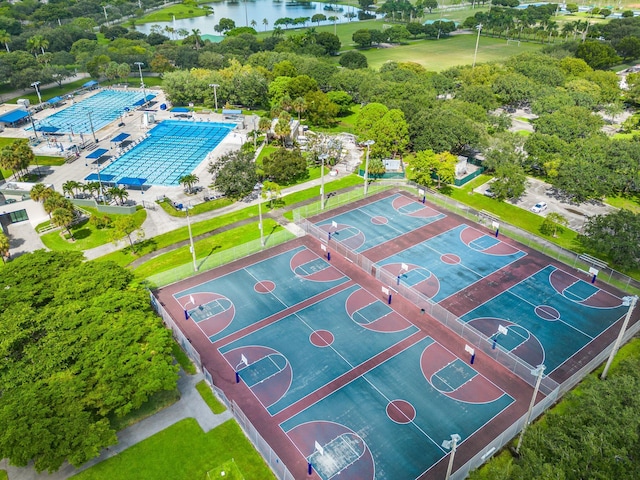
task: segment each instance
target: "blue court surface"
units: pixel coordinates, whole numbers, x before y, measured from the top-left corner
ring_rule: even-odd
[[[108,124],[121,117],[127,108],[132,110],[143,103],[143,91],[134,89],[128,90],[113,90],[105,89],[88,98],[73,104],[38,122],[35,128],[45,127],[50,130],[55,128],[57,132],[79,135],[91,134],[92,130],[96,132]],[[155,95],[147,92],[147,101],[155,97]]]
[[[421,283],[429,284],[427,289],[417,288],[437,302],[438,302],[512,263],[527,254],[510,246],[504,244],[494,237],[484,234],[463,224],[378,262],[382,266],[403,263],[410,267],[408,271],[401,273],[400,283],[417,287]],[[497,251],[502,254],[491,253]]]
[[[309,298],[347,281],[348,278],[340,274],[333,280],[319,282],[306,279],[303,273],[296,274],[292,273],[292,262],[298,253],[309,258],[298,267],[307,267],[307,273],[331,268],[327,262],[313,254],[303,246],[269,258],[173,295],[179,301],[195,294],[197,299],[196,303],[205,310],[210,302],[214,304],[213,315],[220,309],[225,309],[225,303],[220,303],[221,297],[233,306],[234,312],[231,323],[218,332],[218,326],[211,327],[215,334],[207,334],[203,326],[211,315],[200,313],[201,309],[196,309],[190,316],[199,323],[212,342],[218,340]],[[195,306],[189,305],[188,310]],[[199,293],[204,296],[198,298]],[[207,295],[214,295],[208,299]]]
[[[101,174],[111,175],[116,182],[122,178],[136,178],[145,179],[145,185],[161,185],[172,186],[179,185],[180,178],[191,173],[222,140],[235,128],[236,124],[207,122],[199,122],[168,120],[161,123],[148,132],[149,136],[130,150],[126,152],[101,171]]]
[[[324,220],[316,224],[319,227],[331,234],[331,239],[344,244],[351,250],[361,252],[445,217],[444,214],[420,203],[413,201],[402,195],[397,194],[371,203],[367,205]],[[338,227],[333,227],[335,221]]]
[[[242,352],[247,346],[258,345],[266,347],[283,356],[291,365],[293,373],[290,386],[282,398],[270,405],[264,405],[272,415],[291,405],[305,396],[419,330],[407,321],[404,329],[394,332],[379,332],[364,327],[352,319],[344,309],[349,297],[361,287],[351,286],[333,295],[296,312],[296,313],[271,324],[221,348],[219,352],[224,353],[235,350]],[[326,331],[331,333],[331,344],[324,347],[310,346],[310,335],[316,331]],[[373,300],[369,307],[376,310],[374,315],[378,318],[393,312],[389,306],[379,300]],[[240,375],[245,382],[255,375],[251,366],[240,370]]]
[[[320,444],[325,446],[323,455],[313,453],[308,457],[321,478],[329,479],[367,453],[373,458],[375,476],[366,478],[403,480],[416,478],[449,453],[441,445],[443,440],[449,439],[452,432],[460,434],[462,442],[515,401],[507,394],[498,392],[492,401],[474,403],[455,399],[435,387],[424,376],[420,368],[422,353],[434,343],[433,339],[426,337],[283,422],[279,425],[291,438],[298,438],[297,430],[310,430],[314,424],[323,426],[316,430]],[[336,430],[360,439],[366,447],[355,454],[336,453],[330,446],[336,440],[320,438],[321,432],[332,427]],[[403,405],[404,416],[394,416],[389,408],[393,405]],[[460,362],[468,377],[478,377],[477,372],[470,366]]]
[[[494,322],[496,333],[498,325],[508,326],[508,335],[497,334],[497,347],[509,350],[518,355],[518,348],[527,344],[530,352],[532,345],[541,345],[543,359],[536,359],[539,363],[543,363],[547,366],[546,375],[550,373],[617,321],[628,311],[620,299],[577,277],[567,279],[571,275],[552,266],[548,266],[538,272],[464,315],[461,319],[466,322]],[[562,289],[554,288],[554,277],[562,276],[568,286]]]

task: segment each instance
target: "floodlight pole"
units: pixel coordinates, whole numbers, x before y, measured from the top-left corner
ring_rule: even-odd
[[[261,210],[262,198],[262,189],[258,190],[259,199],[258,197],[259,217],[259,222],[260,238],[261,246],[264,247],[265,245],[263,229],[262,208]]]
[[[442,446],[443,447],[451,450],[451,452],[446,474],[445,480],[449,480],[452,471],[457,444],[461,439],[460,435],[456,434],[451,434],[451,440],[447,441],[443,441]]]
[[[328,155],[329,154],[322,154],[321,153],[320,158],[322,162],[321,167],[321,185],[320,189],[321,199],[321,210],[324,210],[325,204],[325,198],[324,177],[324,170],[325,160],[327,159]]]
[[[38,139],[37,131],[36,130],[35,123],[33,118],[33,114],[29,108],[28,110],[29,116],[32,126],[36,140]]]
[[[366,157],[365,167],[364,178],[364,196],[366,196],[368,192],[368,175],[369,161],[370,149],[371,145],[375,144],[375,141],[371,140],[368,140],[363,143],[365,144],[367,148]]]
[[[213,83],[208,85],[214,89],[214,101],[216,112],[216,114],[218,109],[217,92],[217,88],[221,85]]]
[[[186,213],[190,243],[190,249],[192,256],[194,271],[198,272],[198,268],[196,260],[196,256],[193,239],[190,219],[189,210],[189,206],[187,205],[186,204],[184,209]]]
[[[472,68],[474,68],[476,64],[476,61],[479,44],[480,34],[483,26],[480,22],[476,27],[478,31],[476,43],[475,48],[474,57],[473,61]]]
[[[89,110],[87,111],[90,124],[91,131],[94,141],[94,142],[98,143],[98,141],[95,135],[94,127],[92,121],[91,111]]]
[[[42,100],[41,95],[39,88],[39,86],[41,83],[40,81],[36,81],[32,83],[31,86],[35,88],[38,97],[39,103],[40,104],[42,104]]]
[[[544,365],[540,365],[535,369],[530,371],[532,375],[537,375],[537,378],[533,393],[529,407],[526,417],[525,422],[521,431],[519,439],[516,448],[516,453],[519,453],[520,448],[523,440],[524,434],[528,425],[529,424],[532,412],[539,389],[543,375],[543,373],[546,367]]]
[[[143,102],[143,106],[147,103],[147,99],[144,81],[141,68],[144,64],[143,62],[134,62],[134,64],[138,66],[139,70],[140,79],[141,83],[141,87],[143,91],[143,97],[144,95]]]
[[[638,300],[638,296],[634,295],[635,296],[627,296],[623,298],[623,304],[629,307],[622,326],[619,333],[609,357],[605,367],[600,377],[602,380],[606,379],[607,374],[609,369],[621,343],[623,339],[625,333],[633,311],[636,305]]]

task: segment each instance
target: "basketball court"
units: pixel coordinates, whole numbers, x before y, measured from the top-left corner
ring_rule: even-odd
[[[449,452],[442,444],[454,434],[461,435],[454,469],[481,452],[501,433],[523,416],[533,393],[529,382],[525,382],[481,351],[476,354],[464,339],[425,313],[423,309],[396,293],[400,285],[455,315],[493,342],[493,347],[535,366],[544,362],[547,374],[564,375],[559,368],[571,369],[572,362],[601,336],[612,336],[611,327],[626,313],[619,291],[592,284],[540,254],[400,192],[391,192],[327,213],[315,220],[318,238],[309,235],[159,290],[156,295],[200,354],[204,366],[228,398],[236,402],[296,478],[388,479],[443,479]],[[338,244],[368,258],[375,267],[366,272],[344,256],[335,253]]]

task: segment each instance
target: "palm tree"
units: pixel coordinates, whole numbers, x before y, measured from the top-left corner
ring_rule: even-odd
[[[291,129],[290,124],[291,116],[286,112],[284,111],[280,113],[277,123],[274,128],[274,132],[277,137],[283,144],[287,136],[291,135]]]
[[[37,58],[37,51],[40,50],[42,54],[44,54],[49,45],[49,41],[45,39],[42,35],[35,35],[27,40],[27,46],[29,50],[34,53]]]
[[[41,183],[38,183],[31,188],[30,193],[30,198],[37,202],[42,202],[51,195],[54,191],[50,188]]]
[[[73,206],[69,200],[65,198],[60,194],[56,192],[50,195],[44,200],[43,205],[45,211],[51,218],[53,212],[57,209],[73,209]]]
[[[199,181],[199,178],[194,174],[189,174],[184,176],[183,176],[179,179],[179,183],[181,184],[187,189],[188,193],[192,193],[192,189],[195,184]]]
[[[298,121],[300,121],[301,117],[301,113],[303,113],[306,109],[306,103],[304,98],[303,97],[299,97],[292,101],[291,105],[294,111],[297,112],[298,116]]]
[[[66,182],[62,185],[63,193],[66,195],[72,196],[75,194],[83,187],[82,183],[75,181],[71,180]]]
[[[338,34],[337,33],[337,22],[339,19],[340,18],[334,15],[328,17],[328,20],[333,22],[334,26],[334,35]]]
[[[5,264],[9,257],[10,258],[9,252],[10,250],[10,243],[9,239],[4,233],[0,231],[0,256]]]
[[[101,188],[100,183],[95,181],[92,181],[83,186],[83,190],[88,193],[95,199],[97,199],[97,194],[100,192]]]
[[[199,50],[200,49],[200,45],[201,37],[200,38],[201,31],[198,29],[192,29],[192,33],[194,37],[195,41],[195,46],[196,50]]]
[[[267,27],[269,24],[269,22],[267,18],[263,18],[262,23],[264,26],[264,30],[266,33]]]
[[[258,128],[261,132],[265,134],[265,143],[268,144],[268,133],[271,127],[271,123],[272,123],[270,119],[266,117],[260,117],[259,123],[258,124]]]
[[[3,43],[8,53],[10,52],[9,45],[11,41],[11,35],[5,30],[0,29],[0,43]]]
[[[250,23],[251,27],[255,29],[257,27],[257,23],[255,19],[252,19]]]
[[[70,229],[72,223],[75,217],[74,211],[63,207],[59,207],[54,210],[51,215],[51,223],[56,226],[65,228],[71,237],[73,239],[74,239],[73,235]]]

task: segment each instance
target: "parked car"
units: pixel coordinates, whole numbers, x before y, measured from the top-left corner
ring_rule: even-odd
[[[547,203],[545,202],[538,202],[533,207],[532,206],[530,210],[535,213],[540,213],[546,210],[547,208]]]
[[[488,197],[493,198],[496,196],[494,192],[489,188],[488,188],[484,191],[484,195]]]

